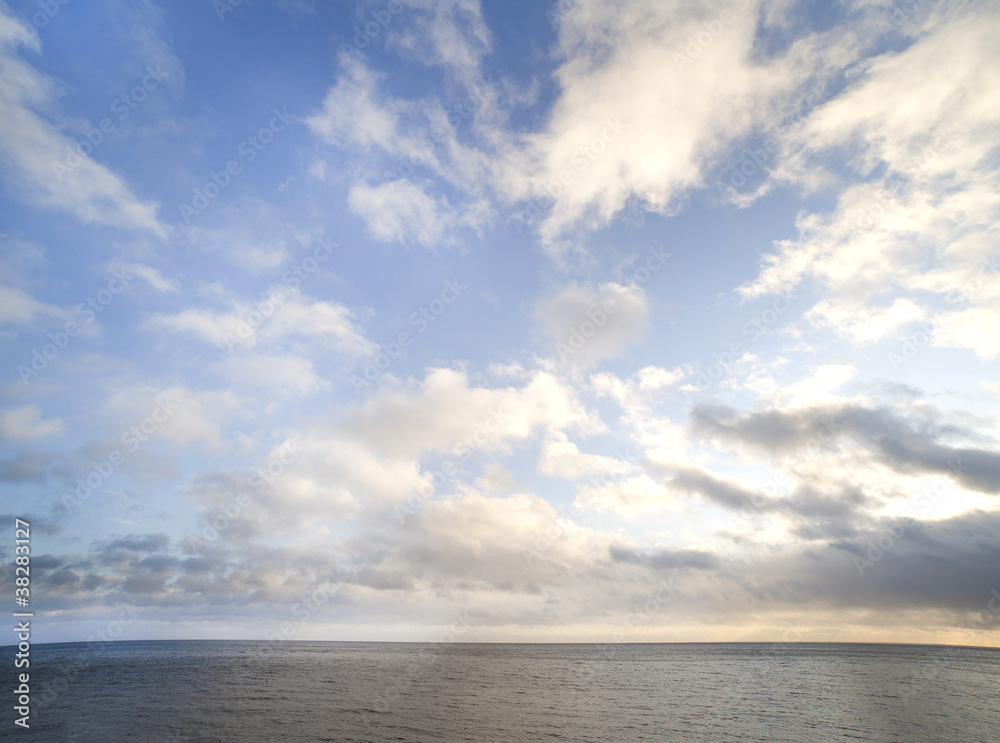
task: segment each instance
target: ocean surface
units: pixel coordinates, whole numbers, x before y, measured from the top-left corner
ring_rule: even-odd
[[[84,644],[40,645],[32,647],[32,730],[27,734],[13,727],[8,709],[0,738],[51,742],[186,741],[266,742],[291,741],[427,741],[622,743],[661,741],[673,743],[754,741],[783,742],[871,741],[909,743],[1000,743],[1000,650],[890,645],[774,644],[487,645],[455,644],[203,642],[116,642],[89,648]],[[13,668],[9,646],[2,662]]]

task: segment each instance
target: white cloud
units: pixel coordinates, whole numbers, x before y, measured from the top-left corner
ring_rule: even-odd
[[[535,372],[523,387],[490,388],[470,386],[468,377],[463,371],[430,368],[418,389],[384,386],[359,410],[347,416],[342,427],[345,436],[351,435],[376,451],[398,455],[416,456],[421,451],[449,451],[465,460],[474,451],[503,451],[513,444],[525,440],[539,431],[552,433],[570,429],[590,434],[603,429],[601,421],[583,406],[573,389],[546,372]]]
[[[311,394],[321,390],[329,389],[330,383],[320,377],[316,372],[314,364],[309,360],[290,354],[282,355],[278,354],[256,353],[249,356],[231,356],[210,366],[209,370],[222,376],[234,387],[262,388],[273,392],[277,390],[295,394]]]
[[[61,432],[64,428],[62,419],[43,419],[41,412],[36,405],[26,405],[21,407],[0,412],[0,439],[11,441],[23,441],[50,436]]]
[[[581,0],[561,19],[557,54],[564,60],[555,76],[561,90],[545,129],[529,137],[525,150],[510,158],[499,188],[510,199],[534,198],[543,205],[539,235],[557,253],[562,235],[577,226],[594,228],[606,225],[632,198],[651,211],[669,214],[686,191],[702,184],[705,172],[722,147],[780,117],[783,101],[819,67],[816,39],[801,38],[780,58],[764,58],[755,51],[763,3],[722,1],[697,3],[645,0],[624,5]],[[706,22],[719,30],[717,35],[706,31]]]
[[[391,152],[400,152],[401,138],[397,130],[401,112],[406,108],[403,104],[389,97],[382,98],[378,93],[378,83],[384,76],[372,71],[359,59],[353,55],[341,53],[338,58],[343,73],[336,84],[327,93],[320,112],[305,119],[305,123],[318,135],[328,142],[340,146],[351,143],[365,148],[377,146]]]
[[[374,238],[386,242],[398,242],[405,245],[412,239],[426,247],[433,247],[443,242],[446,230],[455,222],[448,204],[443,198],[439,201],[430,196],[420,187],[407,180],[395,180],[375,186],[357,184],[351,188],[348,199],[351,209],[366,221],[370,233]]]
[[[834,392],[855,376],[858,368],[849,364],[826,364],[813,369],[802,379],[791,384],[779,384],[773,382],[766,391],[760,385],[757,389],[762,392],[761,400],[773,404],[779,404],[790,408],[805,407],[837,399]]]
[[[993,360],[1000,354],[1000,302],[989,305],[975,307],[962,311],[944,313],[934,318],[933,345],[943,347],[971,348],[982,360]]]
[[[178,313],[153,315],[147,322],[149,326],[177,333],[192,334],[222,348],[254,348],[259,344],[271,346],[291,337],[325,338],[340,352],[350,356],[362,357],[372,352],[375,347],[352,322],[353,313],[345,306],[333,301],[311,301],[297,290],[277,286],[263,299],[256,303],[236,301],[230,310],[223,312],[191,308]]]
[[[5,326],[21,326],[29,324],[38,316],[47,316],[55,318],[69,318],[69,313],[53,305],[38,301],[19,288],[0,285],[0,330]]]
[[[927,313],[912,301],[904,298],[896,298],[890,306],[882,308],[866,307],[861,303],[830,299],[821,300],[807,313],[807,317],[815,324],[834,328],[842,335],[859,344],[877,341],[887,336],[902,326],[924,319]]]
[[[916,39],[901,52],[887,52],[862,64],[842,92],[818,107],[783,136],[785,151],[775,170],[775,179],[814,189],[840,185],[837,206],[831,214],[802,214],[798,220],[799,238],[778,243],[775,252],[767,256],[759,276],[739,290],[746,299],[788,289],[811,277],[838,299],[822,299],[809,315],[816,323],[840,326],[843,333],[857,342],[876,341],[907,322],[926,318],[928,302],[916,300],[917,292],[932,292],[966,306],[932,319],[934,344],[970,348],[989,359],[1000,351],[988,329],[1000,322],[1000,289],[982,277],[996,246],[991,234],[1000,215],[1000,174],[995,165],[995,153],[1000,145],[1000,60],[995,53],[994,31],[1000,23],[997,7],[991,3],[934,6],[911,33]],[[859,182],[844,186],[836,170],[847,164]],[[878,297],[891,296],[889,307]],[[986,282],[983,290],[969,290]]]
[[[538,462],[538,470],[544,474],[565,479],[574,480],[601,475],[619,475],[629,473],[636,468],[631,463],[607,456],[581,452],[575,443],[568,440],[564,433],[543,443]]]
[[[121,266],[128,271],[137,275],[156,291],[162,293],[177,293],[181,291],[180,284],[175,280],[165,278],[159,270],[147,265],[136,263],[126,263]]]
[[[643,391],[658,391],[672,387],[679,383],[685,376],[685,372],[679,368],[675,368],[669,371],[660,367],[648,366],[643,368],[638,372],[639,382],[639,389]]]
[[[106,402],[106,409],[127,429],[139,425],[139,430],[148,435],[149,431],[141,428],[146,418],[155,423],[154,436],[181,445],[199,442],[219,447],[225,444],[224,426],[240,409],[240,398],[231,390],[198,390],[183,386],[176,386],[164,389],[143,385],[135,385],[128,387],[118,387]]]
[[[261,274],[275,274],[287,263],[294,253],[307,238],[286,222],[286,216],[278,208],[261,199],[244,196],[229,204],[219,206],[225,213],[225,228],[184,227],[178,236],[195,250],[219,253],[227,257],[234,265],[247,272]]]
[[[479,0],[400,0],[411,22],[402,30],[389,29],[389,46],[429,66],[441,66],[459,81],[470,83],[479,72],[482,57],[492,48],[491,34],[483,19]]]
[[[654,480],[648,474],[643,473],[606,484],[588,485],[577,488],[576,503],[582,509],[609,510],[621,516],[629,518],[644,514],[661,512],[665,510],[676,510],[680,507],[681,499],[678,495]]]
[[[83,222],[115,226],[150,232],[163,238],[168,228],[158,220],[156,204],[139,200],[122,178],[87,155],[80,156],[75,167],[65,169],[67,149],[75,149],[76,142],[40,116],[37,111],[49,108],[56,97],[53,81],[19,58],[13,48],[17,37],[27,35],[24,29],[1,12],[0,43],[0,161],[10,180],[15,184],[18,196],[27,201],[72,212]],[[34,40],[29,43],[35,51],[41,51],[40,43]],[[57,173],[57,165],[65,167]]]

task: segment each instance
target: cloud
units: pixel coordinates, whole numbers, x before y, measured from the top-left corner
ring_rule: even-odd
[[[482,59],[492,49],[492,36],[483,18],[479,0],[401,0],[409,21],[403,30],[389,29],[388,47],[428,66],[442,66],[454,79],[469,83],[478,75]]]
[[[948,609],[953,615],[934,621],[928,611],[927,623],[972,627],[983,624],[962,621],[961,612],[981,612],[990,600],[995,577],[988,568],[999,559],[997,543],[1000,514],[974,511],[951,519],[933,522],[913,521],[875,524],[871,530],[850,539],[832,541],[826,548],[797,548],[783,552],[740,571],[744,575],[755,573],[763,579],[760,586],[752,591],[759,599],[770,593],[770,601],[811,603],[818,606],[859,607],[886,610],[915,607]],[[879,539],[889,547],[885,551],[877,548]]]
[[[44,482],[47,470],[54,460],[52,455],[33,452],[27,452],[18,455],[17,457],[0,459],[0,482],[16,483],[21,482]]]
[[[742,415],[729,406],[698,405],[691,412],[691,425],[695,434],[733,443],[774,454],[784,454],[805,450],[818,435],[829,444],[845,445],[853,441],[882,464],[902,474],[931,473],[945,476],[971,490],[990,495],[1000,494],[1000,450],[995,442],[959,423],[949,421],[945,416],[931,412],[908,414],[883,407],[868,407],[854,403],[840,403],[795,410],[763,409]]]
[[[740,288],[745,299],[789,289],[810,278],[836,299],[822,298],[808,315],[819,325],[837,326],[855,342],[876,341],[904,324],[929,317],[934,345],[970,348],[986,360],[1000,352],[988,329],[1000,316],[1000,286],[991,286],[989,262],[995,250],[990,235],[1000,213],[1000,176],[993,157],[1000,143],[995,123],[1000,114],[1000,64],[993,50],[992,30],[998,23],[997,8],[990,3],[942,4],[920,11],[907,21],[905,48],[881,53],[859,64],[844,90],[811,111],[781,135],[783,150],[773,170],[774,181],[811,190],[833,190],[838,201],[832,213],[802,213],[797,221],[798,238],[777,242],[775,251],[765,256],[759,276]],[[935,317],[928,297],[960,305]]]
[[[672,490],[701,495],[708,501],[737,515],[744,520],[743,526],[750,526],[757,517],[768,515],[781,516],[789,534],[804,540],[824,540],[832,537],[841,538],[857,535],[859,526],[872,523],[871,510],[879,505],[876,499],[864,493],[861,489],[834,480],[800,485],[784,496],[770,494],[731,478],[724,478],[703,468],[688,466],[674,467],[664,485]],[[772,491],[776,490],[771,482],[767,488]],[[739,524],[738,519],[732,519],[730,524]]]
[[[77,153],[78,164],[71,168],[66,167],[67,150],[76,150],[77,143],[39,115],[38,111],[50,108],[57,95],[53,80],[19,58],[14,48],[16,39],[27,36],[26,30],[1,11],[0,42],[0,163],[21,199],[74,213],[83,222],[123,227],[165,237],[168,229],[158,220],[156,204],[140,201],[122,179],[86,154]],[[29,46],[40,53],[41,47],[37,40],[30,40]],[[62,165],[66,172],[57,171],[56,165]]]
[[[460,227],[469,227],[478,234],[493,218],[494,207],[487,194],[490,163],[486,150],[462,142],[458,130],[467,118],[471,118],[470,134],[477,132],[478,122],[495,120],[497,92],[490,81],[461,74],[464,93],[445,103],[435,95],[419,99],[402,99],[379,90],[386,75],[372,71],[363,59],[347,53],[339,54],[341,73],[325,98],[322,109],[305,121],[316,136],[348,153],[360,174],[352,176],[347,200],[352,211],[366,221],[370,234],[378,240],[408,245],[414,242],[429,247],[454,241],[450,233]],[[409,22],[441,29],[453,12],[471,3],[455,3],[453,8],[427,8],[435,19],[430,21],[421,13],[409,14]],[[412,55],[418,47],[407,33],[398,33],[396,48]],[[325,178],[325,165],[315,172]]]
[[[573,480],[605,474],[626,474],[636,469],[631,463],[603,455],[582,453],[574,442],[569,441],[565,434],[561,434],[557,437],[544,442],[538,460],[538,471],[550,476]]]
[[[58,318],[67,318],[70,314],[55,306],[37,300],[30,296],[20,288],[0,285],[0,328],[7,326],[17,327],[31,324],[36,317],[43,316]]]
[[[701,570],[706,570],[718,567],[719,561],[716,556],[706,551],[692,550],[659,550],[649,553],[643,553],[627,547],[612,547],[610,551],[611,557],[616,561],[625,563],[645,565],[657,570],[691,568]]]
[[[826,299],[819,302],[807,313],[807,317],[816,325],[830,327],[856,344],[875,342],[884,338],[902,326],[922,320],[926,317],[926,311],[909,299],[896,298],[890,306],[882,308],[866,307],[861,303]]]
[[[603,424],[597,416],[585,408],[574,391],[550,373],[538,371],[521,387],[492,388],[471,386],[467,373],[450,369],[428,369],[423,382],[416,388],[384,386],[358,410],[347,414],[337,427],[346,435],[376,451],[389,454],[414,456],[424,451],[451,452],[464,460],[474,451],[501,451],[540,432],[554,432],[569,430],[591,433],[603,430]]]
[[[131,431],[132,449],[152,435],[182,445],[199,442],[220,446],[225,442],[222,426],[240,409],[241,399],[231,390],[212,390],[194,389],[179,385],[164,389],[141,384],[132,386],[117,386],[105,404],[106,410]],[[152,434],[148,429],[154,423]]]
[[[338,58],[343,72],[337,83],[327,92],[321,111],[305,119],[307,126],[328,143],[340,146],[351,144],[366,148],[377,146],[391,152],[399,152],[402,143],[398,130],[400,116],[405,106],[390,97],[384,98],[377,93],[379,82],[385,77],[368,68],[361,60],[351,55],[341,53]]]
[[[121,267],[128,271],[135,274],[145,281],[151,288],[160,293],[179,293],[181,290],[179,283],[175,280],[165,278],[158,269],[143,264],[135,263],[124,263]]]
[[[982,360],[993,360],[1000,354],[1000,341],[997,337],[996,329],[1000,316],[1000,303],[995,303],[988,306],[975,307],[964,311],[943,313],[934,319],[933,344],[940,347],[953,347],[972,349]]]
[[[62,419],[43,420],[41,412],[36,405],[25,405],[17,408],[0,412],[0,439],[11,441],[22,441],[51,436],[61,432],[64,427]]]
[[[560,90],[544,129],[528,136],[521,152],[509,158],[498,188],[512,200],[534,199],[535,210],[541,239],[557,255],[566,232],[604,227],[632,201],[651,211],[668,214],[677,208],[685,194],[704,183],[705,175],[723,150],[737,140],[782,118],[782,109],[805,82],[825,66],[823,43],[808,34],[777,53],[767,54],[755,46],[772,21],[766,10],[775,4],[727,1],[691,3],[642,0],[624,5],[581,0],[560,19],[557,56],[562,61],[554,76]]]
[[[576,490],[575,503],[581,509],[590,509],[599,511],[610,510],[620,516],[627,518],[633,518],[643,514],[658,513],[667,510],[677,510],[681,502],[677,490],[672,490],[657,482],[646,473],[641,473],[610,482],[603,482],[604,478],[599,478],[598,482],[580,485]]]
[[[534,314],[555,344],[555,352],[561,360],[582,368],[590,367],[603,360],[622,356],[628,347],[643,340],[648,322],[649,310],[645,293],[639,286],[629,286],[608,282],[595,288],[585,285],[571,284],[561,289],[552,296],[539,302]]]
[[[351,188],[348,199],[351,210],[364,219],[372,236],[382,242],[396,242],[406,245],[412,240],[425,247],[434,247],[443,242],[446,230],[455,222],[448,204],[443,199],[439,201],[430,196],[420,187],[407,180],[395,180],[375,186],[357,184]]]
[[[352,357],[363,357],[374,351],[375,345],[364,338],[361,331],[353,322],[354,313],[345,306],[333,301],[311,301],[297,290],[286,287],[274,287],[268,293],[266,298],[256,303],[231,299],[231,308],[224,312],[191,308],[172,314],[158,314],[151,316],[147,322],[147,326],[176,333],[193,335],[222,348],[238,348],[273,347],[290,338],[301,337],[328,340],[337,351]]]
[[[306,395],[330,388],[330,383],[319,376],[316,372],[315,365],[307,359],[291,355],[256,353],[251,358],[230,356],[210,366],[209,371],[219,374],[234,388],[262,388],[272,391]]]

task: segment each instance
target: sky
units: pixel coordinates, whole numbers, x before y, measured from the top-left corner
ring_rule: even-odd
[[[584,642],[781,641],[908,642],[1000,646],[1000,159],[1000,6],[989,1],[598,0],[403,0],[325,3],[314,0],[12,0],[0,8],[0,510],[1,595],[14,597],[14,519],[30,522],[30,598],[36,642],[178,639]]]

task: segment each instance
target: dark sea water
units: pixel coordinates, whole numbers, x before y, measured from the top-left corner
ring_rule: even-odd
[[[93,647],[77,644],[32,647],[32,730],[26,734],[14,728],[6,711],[0,738],[51,742],[257,741],[471,741],[525,743],[535,741],[586,743],[781,741],[840,741],[1000,743],[1000,650],[915,646],[804,644],[531,645],[346,643],[128,642]],[[4,648],[3,662],[12,668],[12,648]]]

